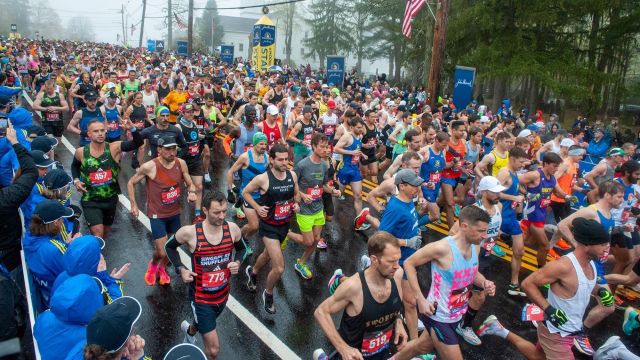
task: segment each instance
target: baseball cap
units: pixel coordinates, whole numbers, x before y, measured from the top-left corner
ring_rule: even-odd
[[[168,351],[163,360],[206,360],[206,356],[201,349],[194,345],[189,343],[183,343],[175,346]]]
[[[330,95],[330,91],[326,89],[322,90],[322,95],[328,95],[326,96]]]
[[[278,115],[279,111],[277,107],[274,105],[269,105],[267,109],[267,112],[271,115],[273,116]]]
[[[303,114],[308,113],[312,113],[313,111],[312,107],[308,105],[305,105],[302,112]]]
[[[135,298],[128,296],[122,296],[111,303],[99,309],[86,327],[87,345],[99,345],[108,352],[115,352],[121,349],[127,342],[131,334],[134,325],[140,317],[142,310],[140,303]]]
[[[177,146],[177,144],[175,138],[172,136],[164,136],[158,139],[158,146],[163,147],[170,147]]]
[[[110,82],[106,84],[106,88],[109,89],[116,88],[116,87],[115,83],[111,82]]]
[[[62,218],[66,218],[70,217],[74,215],[74,211],[69,207],[65,207],[59,202],[55,200],[50,199],[46,199],[38,203],[34,211],[34,215],[38,215],[44,224],[48,224]]]
[[[156,115],[169,115],[170,113],[170,109],[165,106],[159,106],[156,110]]]
[[[401,102],[400,100],[399,106],[406,106],[406,101],[402,100]]]
[[[109,91],[108,96],[110,98],[117,98],[118,96],[116,92],[114,91]]]
[[[26,130],[27,134],[27,137],[32,138],[38,137],[39,136],[43,136],[47,135],[46,132],[43,127],[39,125],[34,124],[29,126]]]
[[[193,105],[190,103],[184,103],[181,108],[181,112],[193,111],[194,109]]]
[[[517,137],[520,138],[522,138],[530,136],[532,134],[531,130],[527,129],[521,130]]]
[[[321,88],[325,89],[330,87],[326,84],[322,84],[321,87]]]
[[[4,95],[0,95],[0,107],[4,107],[9,105],[13,105],[14,103],[13,99],[11,97]]]
[[[62,168],[57,168],[50,171],[45,175],[44,179],[44,183],[45,187],[51,190],[57,190],[65,187],[71,183],[72,179]]]
[[[49,167],[52,163],[53,165],[53,160],[44,152],[40,150],[32,150],[30,153],[31,155],[34,160],[36,166],[44,168]]]
[[[624,156],[626,155],[624,151],[620,148],[613,148],[608,151],[607,156]]]
[[[39,136],[32,140],[31,145],[31,150],[39,150],[45,153],[49,152],[51,150],[58,145],[58,141],[55,138],[51,137],[44,135],[46,136]]]
[[[92,91],[88,91],[85,95],[84,94],[85,100],[96,100],[98,98],[98,94],[96,92]]]
[[[330,109],[334,109],[336,106],[336,105],[335,101],[331,100],[330,99],[327,103],[328,108]]]
[[[503,186],[502,186],[498,179],[496,177],[490,176],[486,176],[481,179],[481,180],[478,186],[478,192],[483,191],[488,191],[492,192],[497,193],[501,192],[507,188]]]
[[[397,110],[399,111],[406,112],[407,110],[405,105],[398,105]]]
[[[563,147],[570,147],[575,144],[573,140],[569,138],[563,138],[561,141],[560,146]]]
[[[399,171],[395,174],[395,179],[394,181],[396,185],[403,184],[408,184],[414,186],[419,186],[424,183],[424,179],[416,175],[415,171],[408,169],[404,169]]]
[[[488,116],[484,115],[480,117],[480,122],[482,123],[486,123],[490,122],[490,120]]]

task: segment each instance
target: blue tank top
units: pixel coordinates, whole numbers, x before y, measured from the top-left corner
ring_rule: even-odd
[[[240,177],[241,177],[240,192],[244,189],[249,182],[256,176],[263,173],[267,170],[268,164],[267,153],[263,154],[263,162],[259,163],[255,162],[253,158],[253,151],[247,151],[248,158],[249,160],[249,164],[247,168],[241,170]],[[256,191],[252,193],[252,197],[256,200],[260,198],[260,191]]]
[[[534,199],[528,201],[527,206],[524,211],[524,218],[530,221],[535,221],[537,222],[546,220],[546,210],[551,201],[550,198],[556,183],[556,178],[552,175],[548,178],[546,178],[542,169],[538,168],[537,170],[540,175],[540,180],[538,185],[534,187],[528,187],[527,190],[528,194],[536,195]]]
[[[595,209],[598,216],[600,222],[606,232],[607,232],[610,236],[615,225],[615,220],[611,217],[607,218],[598,210],[596,209],[595,204],[593,205],[589,205],[591,206]]]
[[[429,148],[429,157],[427,161],[422,163],[420,170],[420,175],[425,181],[429,182],[433,182],[437,184],[440,180],[441,174],[446,164],[443,153],[435,154],[431,148]]]
[[[502,217],[508,217],[512,218],[516,216],[515,211],[516,206],[517,208],[517,203],[513,201],[504,199],[499,199],[502,204]],[[509,172],[512,181],[511,186],[507,189],[502,192],[508,195],[512,195],[516,196],[519,195],[519,180],[517,174],[510,171]]]
[[[115,138],[119,138],[121,135],[121,129],[118,117],[119,113],[117,107],[110,109],[105,106],[106,123],[107,131],[107,137],[111,139]]]
[[[472,146],[470,141],[466,141],[466,154],[464,160],[472,163],[476,163],[478,160],[480,151],[482,147],[481,144],[477,145],[476,149],[474,150]]]
[[[234,150],[234,154],[237,158],[243,153],[247,151],[251,146],[254,134],[258,131],[255,126],[250,130],[247,129],[244,124],[239,124],[240,131],[240,135],[235,141]]]
[[[343,159],[342,161],[344,166],[348,166],[357,167],[359,166],[360,158],[359,154],[358,156],[343,154]],[[353,143],[343,149],[347,150],[354,151],[362,148],[362,144],[361,140],[356,137],[357,136],[352,135]]]
[[[91,112],[88,108],[82,108],[82,116],[79,122],[79,127],[81,131],[80,142],[80,147],[90,143],[90,139],[87,135],[88,127],[89,122],[95,119],[99,120],[104,121],[102,114],[98,108]]]

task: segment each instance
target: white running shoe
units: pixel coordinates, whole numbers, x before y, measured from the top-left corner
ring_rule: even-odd
[[[181,329],[184,333],[184,337],[183,342],[186,343],[192,344],[196,344],[197,340],[195,335],[189,335],[188,331],[190,327],[190,323],[188,321],[184,320],[181,324]]]
[[[481,345],[482,342],[481,342],[480,338],[476,335],[474,331],[470,326],[466,327],[462,327],[462,322],[460,322],[456,328],[455,330],[458,335],[459,335],[468,343],[475,346]]]
[[[482,324],[478,330],[477,335],[481,337],[487,335],[495,335],[504,338],[508,335],[508,330],[504,328],[498,320],[495,315],[490,315]]]

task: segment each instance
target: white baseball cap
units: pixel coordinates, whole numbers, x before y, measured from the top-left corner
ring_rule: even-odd
[[[483,115],[483,116],[480,117],[480,119],[481,123],[486,123],[490,122],[490,120],[488,116]]]
[[[111,89],[116,87],[116,86],[113,82],[109,82],[106,87],[108,88],[106,89]]]
[[[497,193],[501,192],[506,189],[499,181],[496,177],[490,176],[486,176],[484,177],[483,177],[478,186],[478,192],[483,191],[488,191],[492,192]]]
[[[522,138],[530,136],[532,134],[531,130],[527,129],[524,129],[519,133],[517,137],[520,138]]]
[[[563,147],[570,147],[576,144],[574,142],[572,139],[568,138],[565,138],[561,140],[560,146]]]
[[[269,105],[267,109],[267,112],[271,115],[273,116],[278,115],[279,111],[277,107],[274,105]]]

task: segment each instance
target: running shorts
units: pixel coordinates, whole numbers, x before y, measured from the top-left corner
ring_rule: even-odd
[[[203,167],[202,160],[200,157],[194,158],[190,158],[184,159],[186,163],[188,168],[188,172],[190,176],[202,176],[204,175],[204,171]]]
[[[536,349],[543,351],[547,360],[571,360],[575,359],[572,349],[574,341],[574,336],[561,337],[560,333],[551,334],[544,323],[545,322],[539,322],[537,327],[538,341],[536,345]]]
[[[365,160],[363,156],[360,160],[360,163],[363,165],[368,165],[373,163],[377,161],[375,154],[375,151],[374,151],[370,153],[363,153],[368,157]]]
[[[196,326],[198,328],[198,332],[203,335],[212,331],[216,329],[217,325],[217,319],[220,315],[224,309],[226,305],[226,301],[221,304],[216,305],[214,304],[204,304],[198,303],[193,300],[190,303]],[[193,299],[193,295],[190,297]]]
[[[325,224],[325,217],[324,212],[325,211],[321,210],[311,215],[304,215],[296,212],[296,219],[301,232],[307,233],[312,231],[314,226],[321,226]]]
[[[348,166],[343,166],[337,173],[337,177],[340,183],[345,186],[351,183],[361,181],[362,179],[361,173],[358,167]]]
[[[522,219],[524,220],[521,220],[521,226],[525,228],[529,228],[529,226],[533,226],[539,228],[544,228],[545,222],[546,221],[531,221],[526,219]]]
[[[458,345],[459,343],[457,334],[455,330],[458,324],[461,320],[451,323],[445,323],[434,320],[430,317],[426,316],[422,314],[419,314],[419,318],[423,323],[427,331],[433,330],[438,340],[446,345]]]
[[[424,197],[428,202],[435,203],[439,194],[440,190],[440,183],[436,183],[434,189],[429,189],[424,186],[421,187],[422,191]]]
[[[457,186],[458,185],[463,185],[465,184],[465,180],[461,179],[461,177],[453,178],[442,177],[441,179],[441,183],[444,184],[450,185],[451,187],[455,189]]]
[[[180,213],[175,215],[167,218],[151,218],[150,221],[151,228],[152,240],[156,240],[161,238],[167,236],[167,234],[174,234],[180,229],[181,225],[180,218]]]
[[[393,155],[393,146],[386,146],[385,154],[385,158],[388,159],[392,159]]]
[[[513,236],[520,235],[523,233],[522,229],[518,220],[514,217],[503,217],[500,229],[501,232],[507,235]]]
[[[288,233],[289,229],[289,223],[281,225],[271,225],[261,221],[259,223],[258,235],[261,237],[265,237],[271,239],[276,240],[282,243],[286,237]]]
[[[118,201],[118,196],[114,196],[108,199],[96,201],[81,201],[84,216],[88,226],[91,227],[97,225],[111,226],[114,222]]]
[[[55,137],[60,137],[63,135],[64,127],[63,121],[43,121],[42,123],[43,129],[47,132],[45,133],[51,134]]]

